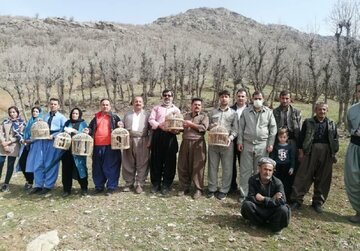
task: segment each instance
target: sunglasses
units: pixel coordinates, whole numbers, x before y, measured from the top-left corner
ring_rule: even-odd
[[[172,95],[170,94],[164,94],[163,97],[172,97]]]

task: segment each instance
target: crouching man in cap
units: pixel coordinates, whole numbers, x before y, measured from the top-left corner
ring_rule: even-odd
[[[249,186],[248,194],[241,208],[241,213],[244,218],[249,220],[251,224],[255,226],[264,225],[268,225],[273,232],[278,233],[284,228],[288,226],[290,219],[290,210],[286,202],[283,184],[280,180],[273,175],[276,163],[276,162],[267,157],[262,157],[258,163],[259,173],[250,177],[248,184]]]

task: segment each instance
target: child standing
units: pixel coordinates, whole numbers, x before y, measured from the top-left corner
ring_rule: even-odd
[[[295,158],[295,149],[291,145],[287,143],[288,138],[288,134],[287,129],[282,128],[278,130],[278,143],[274,145],[274,148],[270,155],[270,156],[276,163],[276,169],[274,175],[281,180],[284,186],[285,195],[287,200],[291,199],[290,198],[292,186],[294,179]]]

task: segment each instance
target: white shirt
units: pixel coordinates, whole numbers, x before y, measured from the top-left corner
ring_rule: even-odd
[[[140,119],[140,114],[142,113],[138,113],[138,115],[135,111],[133,114],[132,126],[131,130],[137,132],[135,131],[139,131],[140,123],[139,125]]]
[[[238,119],[240,119],[240,117],[243,111],[246,107],[246,105],[242,106],[244,107],[238,107],[237,105],[237,109],[236,112],[238,116]]]

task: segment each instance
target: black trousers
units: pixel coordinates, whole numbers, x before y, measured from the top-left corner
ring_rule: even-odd
[[[19,159],[19,166],[28,184],[33,184],[34,178],[34,174],[31,172],[26,172],[26,165],[28,154],[30,149],[29,146],[25,146],[21,155]]]
[[[277,164],[276,166],[276,170],[274,174],[275,176],[281,180],[284,186],[284,189],[287,202],[289,203],[292,190],[292,188],[294,181],[295,174],[289,175],[288,170],[289,172],[289,166],[285,165]]]
[[[244,201],[241,208],[241,213],[244,218],[249,220],[252,224],[257,225],[268,225],[273,232],[279,231],[285,227],[287,227],[290,221],[290,209],[288,205],[284,205],[272,208],[266,208],[258,206],[254,202],[250,201]]]
[[[162,131],[161,129],[156,129],[153,134],[152,138],[151,149],[150,177],[152,185],[157,186],[170,187],[172,184],[175,176],[176,170],[176,155],[178,151],[178,144],[177,140],[176,135],[169,132]]]
[[[231,184],[230,190],[232,191],[236,191],[238,190],[237,177],[237,166],[240,166],[240,153],[237,149],[237,138],[235,138],[233,142],[234,142],[234,147],[233,164],[233,172]]]
[[[62,157],[62,181],[64,193],[65,192],[71,193],[72,186],[72,182],[73,178],[77,180],[78,180],[79,183],[82,191],[83,189],[84,191],[88,189],[88,183],[87,176],[81,179],[79,175],[79,173],[75,164],[74,159],[71,153],[71,150],[65,151]]]

